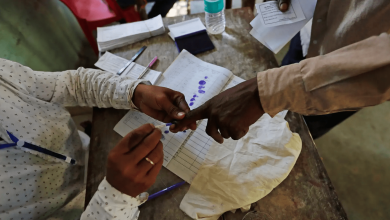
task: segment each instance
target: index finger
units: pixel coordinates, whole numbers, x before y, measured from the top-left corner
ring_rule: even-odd
[[[161,130],[159,129],[154,129],[152,133],[143,139],[138,145],[131,153],[133,157],[137,163],[142,160],[157,146],[160,141],[161,137]]]
[[[177,132],[183,130],[185,130],[185,128],[191,128],[194,123],[196,124],[196,121],[199,120],[206,118],[207,118],[208,114],[207,111],[207,107],[206,103],[201,106],[187,113],[185,117],[181,120],[179,120],[176,124],[171,126],[170,129],[173,132]]]
[[[147,136],[151,133],[152,133],[155,128],[153,124],[145,124],[130,132],[115,146],[114,150],[120,153],[124,154],[130,151],[136,146]]]

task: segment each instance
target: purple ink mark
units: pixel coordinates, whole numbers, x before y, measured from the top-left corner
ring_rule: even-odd
[[[206,87],[204,86],[199,86],[198,89],[202,89]]]
[[[191,98],[193,99],[190,99],[190,101],[195,101],[195,98]]]
[[[165,130],[164,133],[167,134],[170,132],[167,130]]]
[[[205,85],[206,83],[206,81],[202,80],[200,81],[199,82],[200,85]]]
[[[183,132],[184,133],[186,133],[185,129]]]
[[[166,123],[166,126],[168,126],[172,125],[172,123]]]
[[[191,106],[195,103],[192,102],[191,101],[189,105]]]
[[[209,78],[207,77],[209,76],[205,76],[205,79]]]
[[[196,94],[192,96],[194,97],[192,98],[198,97]]]
[[[203,90],[198,90],[199,93],[204,94],[206,92]]]

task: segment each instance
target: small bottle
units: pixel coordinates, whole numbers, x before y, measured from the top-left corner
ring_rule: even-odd
[[[225,25],[224,4],[224,0],[204,0],[205,8],[205,18],[207,31],[211,34],[221,34],[225,29]]]

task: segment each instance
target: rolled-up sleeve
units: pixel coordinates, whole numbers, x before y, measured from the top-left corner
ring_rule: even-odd
[[[273,69],[258,73],[257,77],[259,94],[264,111],[273,116],[279,112],[285,109],[305,115],[314,115],[327,114],[341,111],[356,110],[367,106],[371,106],[379,104],[390,99],[390,36],[385,33],[342,48],[328,54],[311,58],[304,60],[299,63]]]

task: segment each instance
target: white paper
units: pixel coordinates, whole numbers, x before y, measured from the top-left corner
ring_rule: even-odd
[[[95,64],[95,66],[100,68],[101,69],[112,73],[115,74],[128,63],[128,60],[108,52],[105,52],[105,54],[99,58],[99,59]],[[133,62],[125,69],[121,75],[122,76],[127,76],[132,78],[133,79],[138,79],[140,75],[141,75],[145,68],[144,66],[138,64]],[[149,81],[154,85],[157,81],[161,75],[163,73],[153,70],[149,69],[142,78]]]
[[[256,8],[258,13],[259,18],[262,20],[265,27],[272,27],[281,25],[294,23],[305,19],[305,16],[299,3],[300,2],[296,0],[292,0],[288,10],[285,12],[281,12],[276,1],[272,1],[266,2],[260,4],[256,4]]]
[[[294,1],[298,1],[300,5],[305,16],[305,19],[294,23],[285,25],[270,27],[266,27],[263,22],[260,16],[256,16],[254,20],[250,23],[253,28],[249,33],[265,46],[275,53],[278,53],[281,48],[291,40],[293,36],[299,32],[302,28],[313,16],[317,0],[291,0]]]
[[[170,25],[168,27],[170,31],[170,36],[171,34],[173,38],[179,37],[185,35],[203,30],[206,30],[206,28],[201,21],[200,18],[196,18],[194,19],[193,19]]]
[[[161,15],[160,15],[153,18],[143,21],[129,23],[104,27],[97,27],[97,39],[98,47],[99,51],[106,51],[110,49],[117,48],[129,44],[140,41],[147,38],[161,34],[165,33],[165,28],[163,24]]]
[[[187,182],[191,183],[193,179],[196,175],[201,165],[202,164],[209,149],[212,144],[217,143],[204,131],[206,130],[207,120],[206,119],[201,121],[198,125],[196,130],[192,133],[186,143],[177,151],[176,155],[170,162],[167,167],[171,171],[180,177]],[[244,81],[242,78],[233,75],[227,84],[224,90],[228,89]]]
[[[205,159],[192,183],[190,188],[180,204],[180,208],[188,215],[194,219],[211,220],[217,220],[223,212],[232,211],[250,205],[268,194],[286,178],[291,171],[300,153],[302,147],[302,143],[299,135],[290,131],[288,123],[283,119],[287,111],[283,111],[273,118],[266,113],[255,123],[251,126],[248,133],[244,137],[237,141],[230,139],[225,140],[224,144],[213,143],[210,147]]]
[[[184,49],[164,73],[160,78],[157,84],[159,86],[166,87],[183,93],[190,108],[193,109],[199,106],[222,91],[230,78],[233,74],[227,69],[211,64],[205,62],[197,58]],[[158,125],[162,123],[140,112],[131,111],[115,126],[114,130],[121,135],[124,136],[131,131],[143,124],[150,123]],[[169,132],[168,125],[163,134],[164,156],[164,166],[168,166],[169,170],[169,163],[175,155],[184,142],[190,131],[173,134]]]

